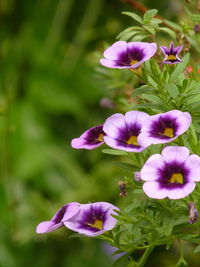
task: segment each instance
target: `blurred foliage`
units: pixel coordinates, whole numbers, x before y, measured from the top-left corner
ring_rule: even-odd
[[[22,1],[12,0],[0,0],[0,135],[1,139],[0,146],[0,232],[1,236],[0,251],[0,267],[45,266],[51,267],[58,266],[77,267],[100,266],[111,266],[112,258],[104,252],[102,241],[90,239],[68,239],[71,233],[66,229],[61,229],[48,235],[36,236],[35,231],[36,225],[43,220],[48,220],[60,206],[68,202],[77,201],[83,203],[99,201],[108,201],[117,204],[120,200],[117,183],[127,172],[116,166],[118,159],[114,159],[110,156],[100,153],[100,149],[93,151],[75,151],[70,146],[71,139],[78,136],[89,127],[103,122],[107,116],[116,111],[103,108],[99,103],[101,98],[111,94],[107,89],[105,81],[101,81],[95,72],[94,67],[98,65],[98,58],[93,51],[97,50],[101,53],[105,46],[104,41],[113,42],[116,35],[126,27],[130,21],[128,17],[120,15],[121,11],[133,11],[129,5],[115,0],[88,0],[82,1],[64,0]],[[177,14],[182,15],[182,1],[157,1],[141,1],[151,8],[155,8],[167,18],[176,20]],[[120,206],[129,201],[128,197],[122,200]],[[123,83],[118,86],[124,90]]]

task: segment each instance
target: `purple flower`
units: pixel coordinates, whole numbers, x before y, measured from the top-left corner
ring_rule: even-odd
[[[147,146],[143,145],[142,146],[138,140],[139,133],[140,134],[143,123],[149,119],[150,117],[149,115],[143,112],[135,111],[130,111],[125,114],[125,115],[118,113],[117,113],[113,115],[107,119],[103,126],[103,129],[106,134],[106,136],[104,136],[104,140],[107,145],[113,148],[127,151],[132,152],[139,152],[145,149]]]
[[[71,143],[71,146],[76,149],[94,149],[98,147],[104,143],[104,136],[105,134],[103,130],[103,125],[99,125],[89,129],[85,132],[78,138],[74,138]]]
[[[100,63],[104,66],[110,68],[120,68],[118,69],[127,68],[133,69],[137,68],[144,62],[151,58],[155,53],[157,49],[157,45],[155,43],[139,42],[132,42],[118,41],[111,46],[107,48],[103,54],[105,58],[101,58]]]
[[[172,111],[151,116],[148,121],[146,121],[141,130],[141,133],[138,138],[138,142],[143,146],[148,146],[152,144],[158,144],[171,142],[176,139],[179,135],[183,134],[189,127],[191,123],[191,117],[189,113],[187,112],[182,112],[178,110],[170,110]]]
[[[140,172],[142,180],[146,181],[143,185],[143,190],[149,197],[158,199],[162,199],[166,197],[173,199],[178,199],[183,198],[188,195],[194,190],[195,186],[195,181],[200,181],[200,157],[196,155],[189,155],[189,151],[186,147],[170,146],[163,149],[162,154],[155,154],[150,157],[146,162]]]
[[[56,213],[50,221],[46,221],[41,223],[37,226],[36,232],[40,234],[43,233],[45,233],[53,231],[65,225],[63,223],[69,219],[70,219],[79,211],[80,205],[80,204],[76,202],[72,202],[65,205],[56,212]]]
[[[70,229],[81,234],[83,234],[89,236],[97,236],[101,234],[114,228],[117,221],[112,215],[117,215],[117,213],[113,210],[119,210],[117,207],[109,203],[105,202],[97,202],[95,203],[89,204],[85,204],[81,205],[79,212],[73,217],[71,219],[64,222],[65,226]]]
[[[168,48],[164,46],[161,46],[160,48],[165,57],[163,61],[161,62],[163,63],[170,64],[174,64],[178,63],[182,61],[179,57],[179,53],[180,53],[183,47],[184,46],[177,46],[175,49],[174,44],[172,41],[170,44],[170,47]]]

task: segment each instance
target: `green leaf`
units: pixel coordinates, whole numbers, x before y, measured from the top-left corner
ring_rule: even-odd
[[[142,34],[138,34],[134,36],[131,40],[132,41],[141,41],[150,36],[148,35],[150,34],[144,34],[146,33]]]
[[[190,58],[190,54],[188,53],[182,58],[182,62],[176,64],[176,66],[174,70],[171,75],[170,79],[171,81],[175,81],[177,78],[183,71],[186,67],[188,63]]]
[[[179,92],[178,88],[175,84],[171,83],[168,84],[167,83],[165,87],[168,92],[173,99],[176,99],[177,95],[178,97]]]
[[[184,8],[186,12],[191,18],[193,20],[196,22],[200,22],[200,14],[195,14],[191,13],[191,11],[185,6]]]
[[[126,15],[132,18],[141,24],[143,23],[142,18],[136,14],[132,12],[122,12],[122,14]]]
[[[154,93],[152,92],[156,90],[153,88],[146,87],[144,88],[138,88],[133,91],[132,96],[133,97],[139,96],[144,93]]]
[[[143,17],[143,22],[145,23],[152,19],[157,13],[159,11],[155,9],[151,9],[147,11],[146,11]]]
[[[182,29],[178,24],[166,19],[164,19],[164,22],[173,28],[179,31],[183,30]]]
[[[144,25],[143,28],[149,32],[154,35],[155,34],[155,30],[153,26],[149,25]]]
[[[115,155],[127,155],[127,152],[121,150],[107,149],[103,149],[102,152],[106,154]]]
[[[199,245],[196,247],[195,248],[193,252],[193,253],[197,254],[195,253],[200,253],[200,245]]]
[[[114,164],[118,166],[119,167],[124,168],[122,169],[134,170],[139,168],[139,167],[133,164],[121,162],[115,162]]]
[[[166,27],[159,27],[160,30],[167,33],[174,39],[176,39],[176,33],[172,30]]]
[[[163,22],[161,19],[156,18],[152,18],[151,23],[154,24],[159,24]]]

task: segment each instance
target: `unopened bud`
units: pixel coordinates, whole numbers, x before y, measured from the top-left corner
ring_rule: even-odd
[[[134,177],[135,181],[139,182],[142,181],[140,174],[140,172],[134,172]]]
[[[200,31],[200,24],[196,24],[193,29],[195,33],[199,33]]]
[[[111,99],[107,98],[103,98],[99,101],[101,102],[99,103],[102,108],[107,108],[113,110],[111,109],[115,109],[116,105],[115,107],[115,104]]]
[[[191,224],[193,224],[197,222],[198,218],[198,212],[196,208],[195,209],[195,204],[194,202],[190,202],[188,203],[189,213],[189,221],[187,221]]]

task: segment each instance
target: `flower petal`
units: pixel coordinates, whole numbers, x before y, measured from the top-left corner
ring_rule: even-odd
[[[127,127],[124,115],[120,113],[116,113],[108,118],[105,122],[103,126],[103,130],[108,136],[119,139],[118,138],[120,134],[120,132],[122,132],[127,129]]]
[[[113,44],[113,45],[109,47],[105,50],[103,55],[106,59],[113,60],[118,60],[120,54],[122,53],[126,53],[127,49],[127,42],[123,41],[119,41]]]
[[[190,155],[186,160],[184,166],[189,169],[189,173],[188,178],[192,181],[200,181],[200,157],[194,154],[192,155]]]
[[[163,198],[167,197],[168,191],[165,189],[163,189],[159,187],[159,183],[154,181],[148,181],[143,184],[143,189],[146,195],[150,197],[151,198],[159,199],[163,199]]]
[[[125,113],[125,120],[128,125],[132,125],[132,124],[136,123],[142,126],[143,123],[150,117],[147,113],[138,111],[130,111]]]
[[[165,147],[162,152],[162,155],[165,162],[170,162],[174,161],[183,162],[187,159],[190,153],[189,149],[186,149],[188,148],[181,146],[183,147],[175,146],[167,146],[169,147]]]
[[[49,221],[46,221],[41,223],[37,226],[36,231],[36,233],[40,234],[50,232],[55,230],[61,227],[62,225],[63,227],[63,223],[59,223],[55,224],[53,222]]]
[[[165,164],[161,155],[159,154],[154,154],[147,160],[140,172],[140,175],[141,179],[146,181],[155,180],[159,179],[159,169],[163,168]]]
[[[178,116],[176,120],[178,125],[178,127],[176,135],[180,135],[186,131],[189,127],[191,123],[192,119],[190,114],[188,112],[184,112],[182,115]]]
[[[171,199],[180,199],[185,197],[191,193],[194,189],[195,187],[195,183],[193,182],[189,182],[191,183],[187,183],[183,188],[175,189],[168,190],[168,197]]]

